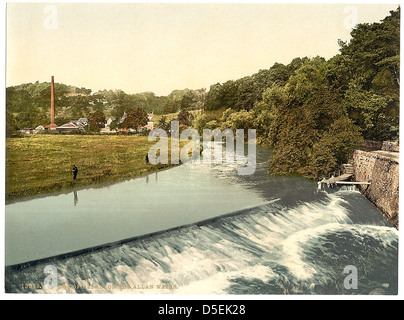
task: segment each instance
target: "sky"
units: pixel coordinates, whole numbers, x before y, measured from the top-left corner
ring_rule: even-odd
[[[328,59],[339,53],[338,39],[349,42],[351,29],[355,23],[377,23],[398,7],[398,4],[319,4],[223,3],[119,3],[29,3],[9,2],[7,6],[6,41],[6,87],[33,82],[49,82],[53,74],[56,82],[90,89],[94,92],[105,89],[110,90],[120,89],[129,94],[151,91],[158,95],[166,95],[177,89],[209,89],[210,85],[236,79],[256,73],[261,69],[269,69],[275,62],[287,64],[297,57],[307,57],[321,56]]]

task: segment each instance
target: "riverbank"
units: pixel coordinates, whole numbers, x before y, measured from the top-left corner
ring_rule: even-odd
[[[166,165],[162,164],[155,165],[147,164],[145,158],[150,148],[155,142],[149,142],[148,137],[138,136],[81,136],[39,135],[34,137],[20,138],[7,138],[6,143],[6,181],[5,198],[7,203],[47,194],[87,187],[129,179],[166,169],[175,166],[170,164]],[[73,180],[72,166],[77,165],[79,170],[77,180]]]

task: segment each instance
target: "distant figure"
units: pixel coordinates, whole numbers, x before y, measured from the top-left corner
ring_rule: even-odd
[[[147,153],[146,156],[146,163],[149,164],[149,157]]]
[[[73,171],[72,169],[73,173],[73,180],[76,180],[77,179],[78,169],[76,165],[73,165]]]

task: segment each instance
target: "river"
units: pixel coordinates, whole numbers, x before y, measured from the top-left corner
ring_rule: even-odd
[[[382,294],[393,295],[398,293],[398,231],[386,222],[377,209],[353,187],[318,190],[316,183],[299,176],[275,177],[266,174],[271,150],[257,146],[257,166],[254,175],[242,176],[237,174],[236,165],[213,165],[189,163],[154,174],[97,188],[88,188],[6,205],[6,272],[5,277],[6,293],[94,293],[178,294],[217,294],[222,295],[245,294],[312,294],[319,295]],[[357,275],[357,288],[346,287],[346,279],[353,274],[344,272],[347,266],[354,267]],[[48,275],[49,265],[56,274],[57,287],[43,287]]]

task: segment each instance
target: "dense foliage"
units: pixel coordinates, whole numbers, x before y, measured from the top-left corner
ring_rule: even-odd
[[[140,127],[146,126],[148,121],[147,114],[142,108],[136,107],[138,108],[133,109],[126,117],[122,123],[117,126],[120,128],[130,129],[134,129],[136,130]]]
[[[101,128],[103,128],[105,125],[105,118],[104,114],[100,111],[95,111],[97,112],[90,113],[88,117],[89,130],[92,132],[99,132]]]
[[[319,178],[337,170],[343,162],[348,161],[354,149],[362,145],[364,139],[375,140],[399,140],[399,82],[400,8],[378,23],[360,24],[353,29],[349,43],[340,41],[340,53],[327,61],[322,57],[306,58],[296,58],[289,65],[276,64],[268,70],[262,70],[252,76],[211,86],[206,98],[206,111],[225,109],[221,118],[221,128],[256,128],[259,141],[271,145],[274,149],[275,153],[270,162],[270,172],[278,174],[299,173],[311,178]],[[195,128],[212,123],[208,113],[195,118]]]
[[[339,41],[340,53],[328,60],[320,57],[308,58],[295,58],[287,65],[276,63],[270,68],[242,78],[212,85],[209,90],[176,90],[167,96],[158,97],[153,93],[126,94],[122,91],[100,91],[91,95],[91,90],[56,83],[56,123],[60,124],[73,118],[86,117],[91,113],[99,112],[116,118],[116,127],[123,114],[132,114],[133,110],[144,110],[140,116],[129,116],[127,121],[132,121],[133,127],[138,125],[137,119],[145,119],[145,113],[165,114],[178,113],[177,118],[183,127],[192,125],[199,131],[216,128],[256,129],[258,141],[273,146],[275,152],[270,163],[270,172],[285,174],[295,172],[314,178],[322,177],[335,170],[350,158],[354,149],[361,145],[364,139],[377,140],[398,140],[399,134],[400,7],[382,21],[370,24],[359,24],[352,30],[350,42]],[[11,135],[18,129],[49,123],[49,105],[50,83],[34,83],[7,88],[7,134]],[[155,126],[165,128],[169,126],[165,116]],[[193,118],[189,110],[204,110]]]

